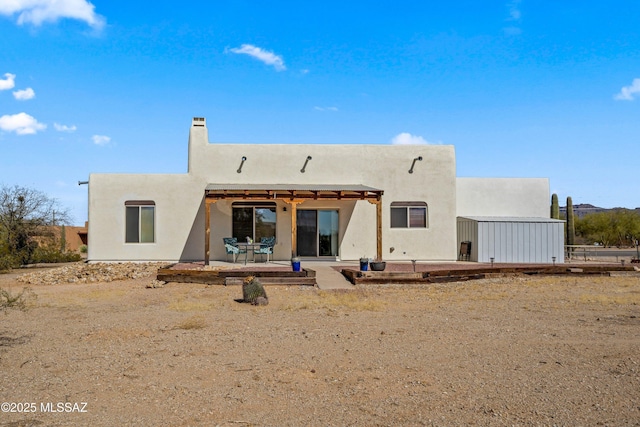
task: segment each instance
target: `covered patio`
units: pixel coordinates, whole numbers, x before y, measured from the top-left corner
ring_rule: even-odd
[[[377,259],[382,259],[382,200],[383,190],[378,189],[358,184],[350,185],[308,185],[286,184],[208,184],[205,189],[204,199],[205,203],[205,238],[204,259],[205,265],[209,265],[211,253],[211,209],[213,204],[222,200],[267,201],[282,201],[290,206],[291,224],[291,256],[298,256],[297,243],[297,230],[296,221],[298,205],[309,200],[349,201],[365,200],[376,206],[376,255]]]

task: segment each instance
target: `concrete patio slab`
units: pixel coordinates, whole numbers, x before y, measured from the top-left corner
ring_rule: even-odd
[[[305,267],[314,270],[316,273],[316,282],[319,289],[323,290],[346,289],[353,289],[354,286],[339,272],[335,270],[332,266],[338,263],[316,262],[305,262]]]

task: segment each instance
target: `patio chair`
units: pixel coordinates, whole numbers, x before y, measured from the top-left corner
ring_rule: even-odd
[[[266,255],[266,262],[269,263],[269,255],[273,255],[273,248],[275,244],[275,237],[263,237],[260,241],[260,248],[254,249],[254,258],[256,254]]]
[[[460,249],[459,253],[458,260],[464,260],[466,257],[466,260],[470,260],[471,250],[471,244],[473,244],[469,241],[462,241],[460,245]]]
[[[237,259],[238,255],[243,253],[246,254],[246,249],[238,247],[237,242],[237,238],[233,237],[224,237],[223,240],[227,256],[227,262],[229,255],[232,255],[233,262],[235,263]]]

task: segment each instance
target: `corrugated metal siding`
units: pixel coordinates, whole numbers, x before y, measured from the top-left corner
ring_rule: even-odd
[[[562,221],[532,221],[528,218],[518,221],[513,218],[501,222],[493,218],[487,221],[482,221],[476,218],[458,218],[458,242],[467,240],[472,242],[472,251],[471,260],[479,262],[490,262],[493,256],[494,262],[509,263],[552,263],[555,255],[557,263],[562,263],[564,259],[564,228]]]
[[[477,222],[463,219],[459,219],[457,223],[458,249],[459,251],[461,242],[466,241],[471,241],[471,252],[469,260],[472,261],[477,261],[478,253],[477,240],[478,242],[477,235],[478,233]]]

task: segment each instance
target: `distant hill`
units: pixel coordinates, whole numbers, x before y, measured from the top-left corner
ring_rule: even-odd
[[[574,214],[577,217],[582,217],[588,214],[595,213],[624,209],[632,210],[640,214],[640,208],[631,209],[618,207],[609,209],[607,208],[596,207],[596,206],[589,204],[577,204],[573,206]],[[560,215],[566,217],[566,206],[560,206],[559,209]]]

